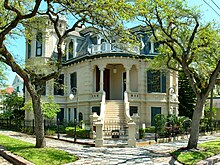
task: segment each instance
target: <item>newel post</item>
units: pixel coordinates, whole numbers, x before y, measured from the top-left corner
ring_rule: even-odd
[[[104,142],[103,137],[103,123],[101,121],[97,121],[95,124],[96,128],[96,133],[95,146],[98,147],[102,147]]]
[[[135,139],[136,131],[136,124],[132,121],[133,122],[129,122],[128,125],[128,146],[131,146],[135,147],[136,145],[136,137]]]

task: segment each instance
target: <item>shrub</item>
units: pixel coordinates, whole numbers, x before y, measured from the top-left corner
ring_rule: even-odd
[[[85,138],[88,138],[89,134],[89,132],[87,130],[79,128],[78,126],[76,129],[76,137],[79,138],[83,138],[81,139]],[[73,137],[75,132],[74,133],[75,129],[74,127],[66,127],[65,131],[66,129],[66,134],[69,136]]]
[[[47,135],[51,136],[55,135],[55,131],[53,130],[47,129],[45,133]]]
[[[145,132],[143,128],[140,128],[139,131],[139,138],[142,139],[144,138],[144,132]]]
[[[145,128],[144,132],[147,133],[155,133],[155,127],[153,126],[151,127],[149,127]]]

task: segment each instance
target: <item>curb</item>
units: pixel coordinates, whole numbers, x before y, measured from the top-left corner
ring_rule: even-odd
[[[195,164],[198,165],[214,165],[216,163],[220,162],[220,154],[218,155],[216,155],[206,159],[207,160],[203,160]]]
[[[84,142],[77,141],[75,142],[71,140],[63,139],[62,138],[58,139],[59,138],[48,136],[44,136],[47,138],[48,138],[61,141],[72,143],[84,145],[88,145],[92,147],[95,147],[95,144],[94,143]]]
[[[10,162],[15,165],[34,165],[32,162],[28,161],[22,157],[19,156],[14,154],[9,151],[7,151],[1,147],[0,152],[0,154],[2,157]]]

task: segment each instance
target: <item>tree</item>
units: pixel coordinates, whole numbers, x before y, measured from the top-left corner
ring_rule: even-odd
[[[193,113],[190,136],[187,147],[188,149],[197,148],[199,132],[199,125],[204,105],[210,91],[212,90],[220,71],[220,40],[219,29],[212,22],[204,23],[201,20],[201,14],[196,7],[188,7],[185,0],[139,0],[134,4],[137,11],[137,19],[147,25],[154,41],[160,43],[159,49],[160,53],[154,60],[154,66],[167,66],[169,69],[182,72],[186,75],[193,90],[196,96],[196,102],[195,109]]]
[[[20,118],[24,118],[24,114],[23,111],[19,110],[23,107],[24,103],[24,97],[18,96],[17,92],[14,92],[11,94],[6,95],[4,101],[3,99],[3,103],[5,110],[4,115],[8,116],[6,117]]]
[[[64,55],[62,48],[65,39],[71,31],[86,24],[89,24],[97,29],[107,32],[120,32],[123,28],[121,18],[122,16],[125,20],[129,18],[124,12],[127,11],[131,8],[131,4],[127,4],[122,0],[118,1],[118,0],[107,1],[101,0],[91,1],[83,0],[79,1],[65,0],[44,0],[46,1],[38,0],[14,0],[12,1],[4,0],[0,2],[0,11],[1,15],[0,20],[0,61],[6,64],[23,79],[26,88],[32,100],[35,121],[36,145],[37,148],[44,147],[46,144],[44,133],[43,119],[43,115],[40,103],[41,95],[44,90],[46,81],[56,78],[59,74],[62,67],[62,58]],[[27,41],[33,34],[31,30],[32,29],[36,31],[43,31],[43,25],[47,25],[46,20],[50,20],[57,36],[57,57],[46,64],[45,69],[35,71],[41,67],[31,67],[31,65],[27,66],[24,68],[16,62],[13,55],[8,48],[7,38],[17,37],[17,35],[26,35]],[[63,15],[70,19],[71,19],[70,24],[67,29],[59,29],[59,23]],[[40,5],[43,5],[42,9],[40,9]]]
[[[180,72],[179,75],[179,80],[178,84],[179,90],[178,96],[179,95],[178,99],[180,103],[179,104],[179,115],[182,116],[186,116],[192,119],[193,112],[195,107],[196,99],[195,93],[194,93],[190,84],[189,81],[185,75],[185,74]]]
[[[4,63],[0,62],[0,88],[1,88],[5,87],[7,78],[6,76],[5,69],[6,71],[6,67]]]
[[[60,113],[60,105],[54,102],[54,98],[52,96],[48,96],[48,98],[47,102],[45,102],[41,101],[41,104],[40,104],[42,112],[43,112],[43,116],[48,119],[54,119],[56,116],[59,111]],[[22,106],[21,110],[28,111],[33,111],[33,107],[32,102],[30,99],[29,101],[27,101],[23,107]]]

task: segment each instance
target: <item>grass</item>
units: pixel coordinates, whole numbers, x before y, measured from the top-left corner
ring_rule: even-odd
[[[220,140],[216,140],[214,141],[207,142],[197,145],[199,146],[199,150],[188,150],[180,149],[175,151],[171,153],[177,161],[178,160],[180,163],[188,165],[192,165],[200,161],[208,158],[209,157],[216,155],[220,153]]]
[[[78,158],[75,156],[64,151],[59,150],[52,148],[35,148],[33,144],[12,138],[0,134],[0,145],[5,147],[5,148],[13,153],[18,155],[33,163],[37,165],[60,165],[62,164],[76,161]]]

